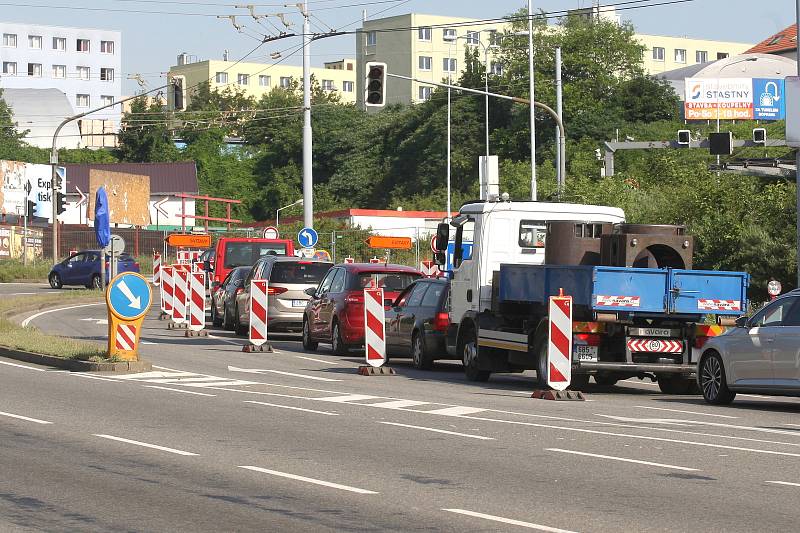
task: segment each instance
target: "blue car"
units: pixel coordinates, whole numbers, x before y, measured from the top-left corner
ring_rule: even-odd
[[[101,265],[100,258],[101,250],[85,250],[72,255],[60,263],[54,265],[49,274],[48,279],[50,286],[55,289],[59,289],[66,285],[82,285],[86,287],[99,289],[101,285]],[[117,273],[128,272],[140,272],[139,263],[127,254],[121,254],[118,259]],[[106,255],[106,280],[110,279],[110,256]]]

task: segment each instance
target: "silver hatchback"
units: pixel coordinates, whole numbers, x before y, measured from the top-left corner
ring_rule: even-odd
[[[702,355],[698,363],[698,383],[706,401],[715,404],[727,404],[732,402],[737,392],[764,393],[777,395],[800,396],[800,291],[792,291],[771,302],[752,317],[743,317],[737,320],[737,325],[722,335],[712,339],[704,346]]]

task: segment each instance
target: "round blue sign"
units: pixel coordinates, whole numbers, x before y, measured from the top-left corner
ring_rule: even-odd
[[[298,234],[297,238],[300,245],[304,248],[312,248],[317,244],[318,240],[318,235],[316,231],[312,228],[306,227],[301,230]]]
[[[152,296],[150,285],[144,277],[138,274],[130,272],[125,272],[117,276],[109,283],[107,291],[107,302],[112,312],[123,320],[134,320],[144,315],[150,307]]]

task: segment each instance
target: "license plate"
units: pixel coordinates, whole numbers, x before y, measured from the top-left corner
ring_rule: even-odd
[[[598,346],[577,345],[573,345],[573,359],[579,361],[583,361],[596,362],[598,358]]]
[[[305,301],[307,300],[292,300],[292,307],[305,307],[307,302]]]

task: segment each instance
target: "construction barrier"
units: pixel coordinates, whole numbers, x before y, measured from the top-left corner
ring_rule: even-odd
[[[365,346],[366,362],[373,367],[380,367],[386,363],[385,319],[384,292],[382,288],[376,289],[364,289],[364,313],[365,335]]]
[[[547,384],[553,389],[560,391],[564,390],[570,385],[572,364],[571,360],[572,352],[572,296],[550,296],[549,309],[549,334],[547,354],[548,372]]]
[[[250,291],[249,342],[254,346],[261,346],[267,342],[267,316],[268,294],[268,280],[252,280]]]
[[[161,254],[154,251],[153,256],[153,270],[152,283],[157,286],[160,286],[161,280]]]
[[[176,270],[174,280],[172,321],[177,324],[182,324],[186,322],[187,318],[187,312],[186,308],[188,289],[188,278],[189,274],[184,270]]]
[[[195,332],[199,332],[205,328],[205,305],[206,301],[205,294],[205,273],[191,273],[189,276],[190,291],[189,304],[189,323],[188,328]]]
[[[170,266],[164,266],[161,271],[161,309],[163,313],[171,317],[173,309],[174,283],[174,269]]]

